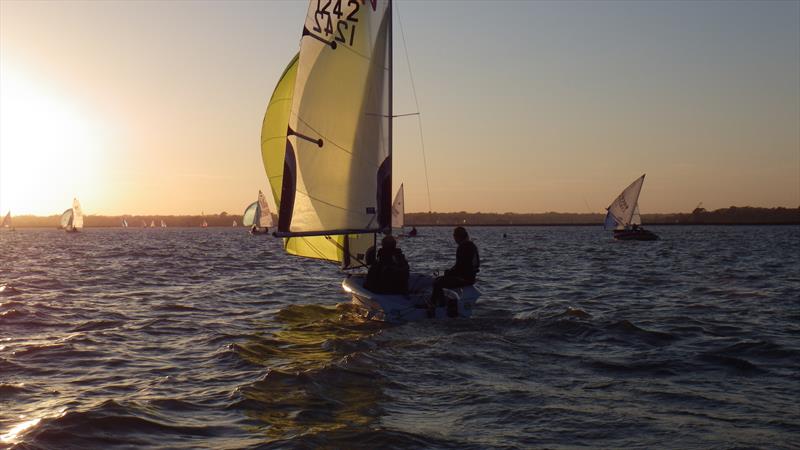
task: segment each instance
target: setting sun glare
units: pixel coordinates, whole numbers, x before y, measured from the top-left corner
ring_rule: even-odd
[[[4,66],[2,70],[3,89],[0,98],[0,210],[11,210],[16,214],[34,214],[45,215],[54,214],[69,206],[72,196],[91,196],[90,187],[96,185],[98,164],[102,157],[102,131],[80,107],[66,96],[54,94],[13,68]]]

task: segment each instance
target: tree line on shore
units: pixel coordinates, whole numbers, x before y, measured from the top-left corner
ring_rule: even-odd
[[[597,213],[499,213],[465,212],[435,213],[406,213],[405,218],[405,226],[446,226],[463,225],[467,226],[560,225],[601,225],[606,215]],[[642,214],[642,220],[645,225],[690,224],[800,224],[800,208],[783,208],[733,207],[708,211],[700,207],[689,213],[655,214]],[[123,218],[131,228],[140,228],[154,222],[157,227],[163,219],[168,227],[200,227],[204,219],[210,227],[231,227],[235,220],[238,225],[242,225],[242,216],[224,213],[204,215],[131,215],[117,216],[89,215],[84,218],[84,227],[121,227]],[[60,215],[44,216],[21,215],[13,218],[15,227],[58,227]]]
[[[594,213],[559,213],[555,212],[539,213],[471,213],[462,211],[453,213],[406,213],[405,222],[407,226],[435,226],[470,225],[475,226],[492,225],[602,225],[606,214]],[[650,214],[642,214],[642,220],[645,225],[692,224],[800,224],[800,208],[783,208],[733,207],[708,211],[700,207],[690,213]]]

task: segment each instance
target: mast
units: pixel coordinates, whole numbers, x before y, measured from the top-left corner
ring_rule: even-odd
[[[393,5],[392,0],[388,0],[388,26],[389,24],[388,35],[388,87],[389,92],[388,101],[388,148],[389,170],[389,198],[391,198],[393,175],[393,163],[392,159],[393,147]],[[388,225],[391,231],[391,212],[390,215],[390,221]]]

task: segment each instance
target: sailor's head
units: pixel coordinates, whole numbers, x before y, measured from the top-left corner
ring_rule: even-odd
[[[456,243],[460,243],[464,241],[469,239],[469,235],[464,227],[458,226],[453,231],[453,237]]]
[[[397,244],[395,239],[392,235],[387,235],[382,238],[381,245],[382,243],[382,248],[386,251],[392,251],[396,248]]]

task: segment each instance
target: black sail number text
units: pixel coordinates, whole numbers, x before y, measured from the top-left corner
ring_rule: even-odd
[[[338,42],[352,46],[355,38],[356,29],[356,25],[358,21],[357,15],[360,5],[358,0],[317,0],[316,10],[314,14],[314,25],[311,29],[316,33],[323,35],[327,38],[331,36]],[[334,30],[334,20],[333,16],[336,16],[336,29]],[[343,12],[343,6],[346,8]]]

